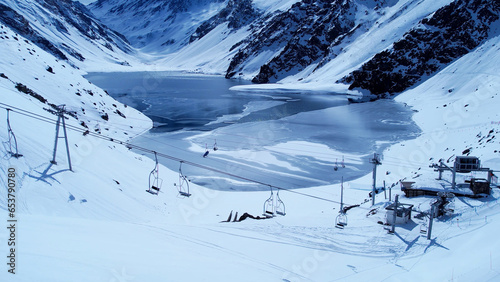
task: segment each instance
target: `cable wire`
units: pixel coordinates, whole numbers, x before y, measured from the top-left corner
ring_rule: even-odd
[[[231,177],[265,186],[267,186],[299,195],[315,199],[329,202],[337,204],[340,204],[340,202],[333,200],[309,194],[286,188],[270,184],[257,180],[231,173],[194,162],[186,160],[166,154],[158,152],[156,152],[158,157],[163,157],[163,158],[183,163],[191,166],[210,171]],[[92,132],[88,132],[87,135],[92,137],[99,138],[103,140],[126,146],[127,148],[132,149],[146,153],[154,154],[155,151],[151,149],[136,145],[114,138],[105,136]],[[53,124],[56,124],[56,120],[16,107],[0,102],[0,108],[9,109],[13,112],[41,121]],[[67,129],[82,133],[89,131],[70,124],[66,124]]]

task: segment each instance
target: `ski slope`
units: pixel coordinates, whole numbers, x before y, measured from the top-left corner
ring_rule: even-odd
[[[1,155],[0,170],[0,185],[7,188],[9,167],[16,170],[16,274],[9,273],[8,256],[10,252],[7,242],[11,235],[8,229],[8,192],[0,188],[0,208],[3,220],[0,235],[0,254],[4,259],[0,272],[0,281],[407,281],[498,281],[500,268],[500,247],[496,237],[500,220],[499,191],[495,187],[490,197],[481,199],[455,198],[454,216],[434,221],[432,241],[420,235],[421,220],[415,219],[406,225],[398,226],[392,236],[378,221],[384,220],[384,206],[388,204],[382,193],[378,195],[373,207],[367,195],[371,189],[371,174],[344,184],[344,200],[347,205],[361,205],[348,211],[348,226],[342,230],[335,228],[335,218],[339,210],[340,185],[328,185],[291,191],[282,190],[279,195],[286,205],[286,216],[263,220],[246,220],[242,222],[224,222],[231,213],[261,215],[263,202],[269,197],[269,192],[227,192],[211,190],[191,183],[191,198],[180,197],[172,183],[178,182],[178,172],[160,166],[159,172],[164,184],[158,196],[147,193],[148,175],[155,165],[152,154],[138,154],[108,139],[127,141],[151,128],[152,122],[140,113],[117,102],[82,77],[84,71],[73,69],[17,35],[4,26],[1,30],[0,50],[9,56],[0,56],[0,73],[9,78],[0,77],[1,109],[6,116],[5,106],[20,108],[10,112],[10,121],[23,157],[18,159],[9,156],[6,118],[0,122]],[[471,147],[471,154],[480,157],[484,166],[498,169],[500,162],[497,139],[479,141],[493,130],[489,138],[498,133],[499,78],[497,71],[500,37],[496,36],[471,53],[420,85],[398,96],[396,100],[415,110],[413,118],[423,131],[419,137],[389,147],[382,156],[382,165],[378,167],[378,187],[384,179],[389,185],[405,178],[416,182],[419,187],[440,187],[444,182],[435,181],[436,173],[427,166],[441,158],[447,159]],[[66,109],[77,112],[78,120],[68,117],[67,124],[81,129],[68,131],[73,170],[69,172],[63,142],[58,146],[57,165],[51,165],[55,134],[55,116],[43,109],[51,106],[15,89],[16,83],[21,83],[55,105],[66,104]],[[414,204],[417,209],[425,211],[433,199],[429,197],[407,199],[401,196],[401,202]],[[83,134],[82,121],[100,138]],[[28,112],[53,120],[48,122],[21,114]],[[328,85],[316,81],[316,90]],[[392,196],[403,193],[395,186]],[[108,121],[100,117],[108,113]]]

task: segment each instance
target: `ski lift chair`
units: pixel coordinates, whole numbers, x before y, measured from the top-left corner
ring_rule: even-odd
[[[12,157],[19,158],[23,156],[23,155],[18,152],[18,148],[17,141],[16,137],[11,127],[10,122],[9,113],[11,110],[12,109],[7,109],[7,122],[8,136],[9,152]],[[14,150],[13,148],[14,146]]]
[[[213,150],[216,151],[218,150],[218,148],[216,140],[215,141],[213,146]]]
[[[344,212],[340,212],[336,218],[336,227],[340,229],[344,229],[344,228],[347,224],[347,217],[345,213]]]
[[[206,150],[203,156],[203,158],[206,158],[208,156],[209,152],[207,144],[206,145]]]
[[[269,198],[264,202],[263,215],[268,218],[273,217],[274,217],[274,200],[272,188],[271,186],[271,194]]]
[[[154,169],[150,172],[149,179],[149,189],[145,191],[157,196],[161,188],[163,180],[159,177],[159,165],[158,161],[157,154],[158,153],[154,152],[155,156],[155,165]]]
[[[285,206],[282,200],[280,199],[279,194],[279,188],[276,197],[276,205],[275,210],[276,214],[280,215],[285,216]]]
[[[427,227],[427,222],[423,222],[420,226],[420,233],[423,234],[427,234],[428,226]]]
[[[190,197],[191,195],[189,191],[189,181],[185,175],[183,175],[182,170],[182,161],[180,162],[179,173],[179,184],[177,187],[180,195],[186,197]],[[175,182],[174,185],[175,186],[176,186]]]

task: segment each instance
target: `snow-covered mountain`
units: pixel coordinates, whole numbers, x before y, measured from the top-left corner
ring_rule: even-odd
[[[341,80],[351,84],[350,89],[359,87],[368,90],[374,94],[399,93],[423,79],[431,76],[448,65],[455,60],[470,52],[488,39],[498,35],[500,31],[498,27],[500,16],[500,2],[488,0],[457,0],[442,8],[422,20],[389,48],[380,52],[360,68]]]
[[[179,6],[175,2],[141,1],[125,2],[114,0],[102,0],[90,6],[93,12],[105,22],[129,37],[132,43],[147,50],[168,54],[162,63],[170,68],[213,73],[224,73],[227,78],[240,77],[251,79],[255,83],[325,80],[320,74],[323,68],[330,70],[332,65],[342,66],[327,79],[350,84],[352,89],[357,88],[365,89],[374,94],[398,93],[428,76],[469,52],[497,32],[495,27],[499,16],[498,2],[490,0],[436,1],[339,0],[297,1],[232,1],[201,2],[194,5],[191,1]],[[131,18],[136,25],[121,21],[123,17]],[[346,64],[346,55],[351,56]]]
[[[71,65],[92,67],[101,64],[103,60],[114,64],[126,66],[135,60],[136,53],[129,44],[126,38],[117,32],[110,29],[95,19],[85,6],[77,2],[69,0],[28,0],[24,1],[2,0],[0,4],[0,22],[9,27],[38,46],[62,60],[68,61]]]
[[[223,8],[223,1],[219,0],[137,0],[131,1],[109,0],[100,0],[89,5],[93,13],[107,25],[125,35],[134,46],[141,49],[146,52],[172,52],[189,43],[191,37],[196,31],[198,26],[206,20],[215,15],[219,10]]]
[[[363,89],[377,96],[398,93],[432,75],[498,33],[499,2],[488,0],[391,1],[383,0],[306,1],[281,0],[277,1],[211,1],[207,0],[185,1],[135,1],[101,0],[88,5],[92,13],[80,3],[67,0],[22,1],[2,0],[0,18],[4,23],[57,57],[77,66],[87,65],[87,69],[97,69],[103,59],[119,66],[127,66],[138,61],[141,55],[127,42],[149,55],[153,54],[156,61],[162,68],[224,74],[227,78],[238,77],[248,78],[257,83],[329,81],[349,84],[351,89]],[[99,22],[95,17],[124,34],[118,33]]]

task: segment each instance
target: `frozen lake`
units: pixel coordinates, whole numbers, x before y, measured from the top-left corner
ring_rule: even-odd
[[[133,73],[91,73],[86,77],[118,100],[140,110],[154,121],[155,127],[147,133],[133,140],[134,144],[182,159],[272,185],[289,188],[298,188],[322,185],[339,182],[343,175],[345,182],[371,172],[372,165],[368,162],[375,152],[380,153],[388,146],[397,142],[413,138],[420,132],[411,119],[412,110],[391,100],[387,100],[358,104],[348,104],[346,95],[339,93],[323,93],[288,91],[233,91],[230,87],[250,82],[235,80],[228,80],[222,77],[164,72],[137,72]],[[192,182],[221,190],[264,190],[268,187],[220,175],[210,171],[184,165],[182,169]],[[160,158],[160,162],[175,171],[179,169],[179,163]],[[178,179],[164,179],[164,185],[172,185]],[[206,158],[202,157],[207,149],[210,153]],[[212,150],[216,142],[218,150]]]

